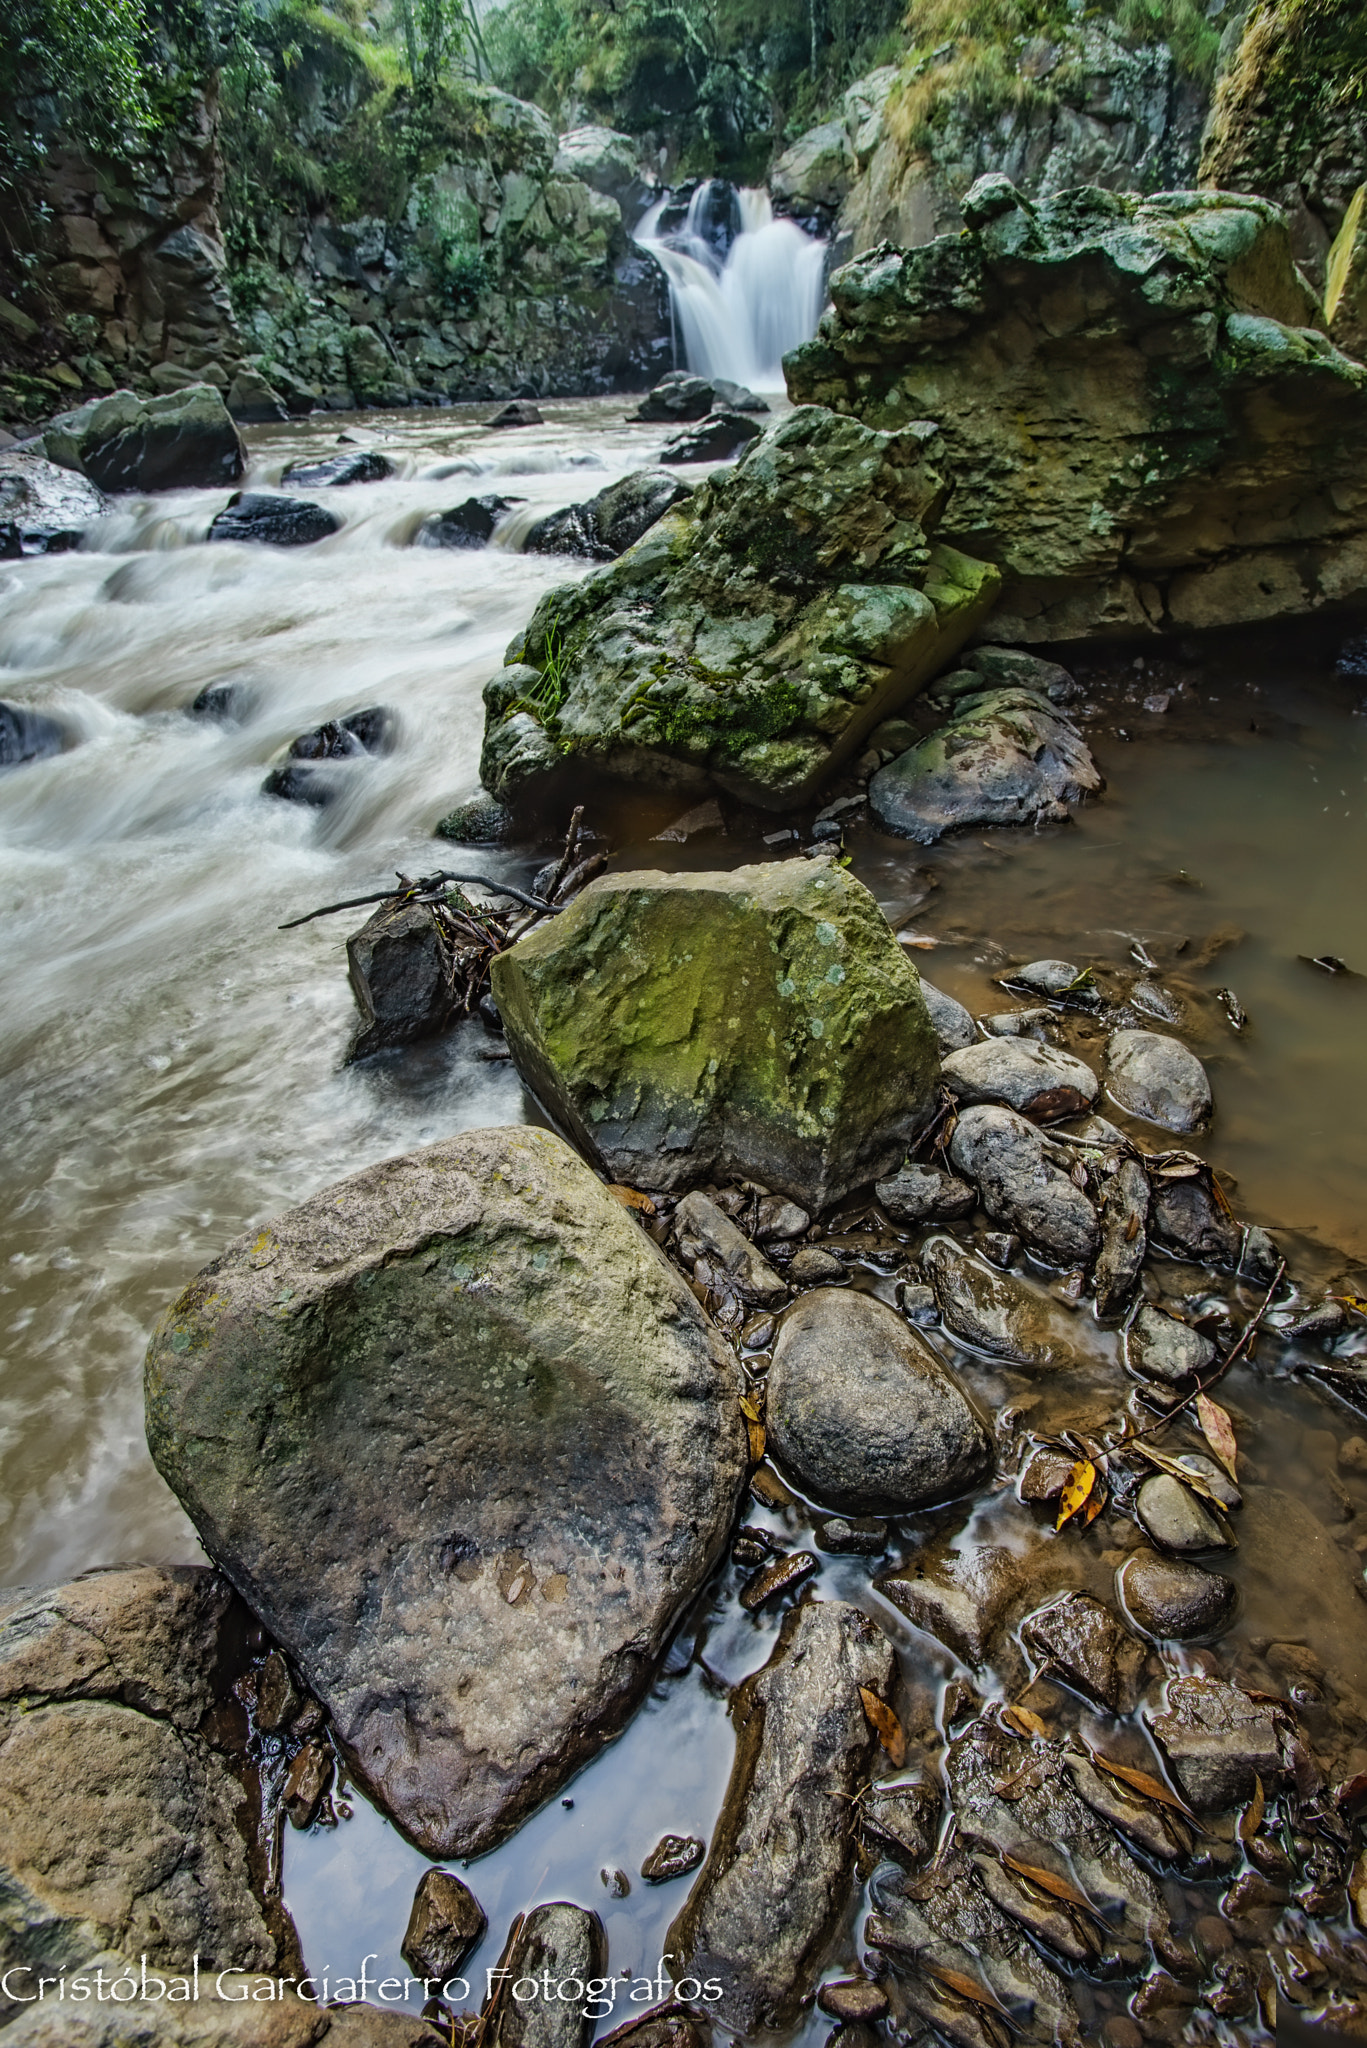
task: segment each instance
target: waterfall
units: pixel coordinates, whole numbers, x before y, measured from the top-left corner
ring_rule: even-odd
[[[668,196],[651,207],[635,230],[634,239],[657,259],[669,280],[675,317],[687,367],[698,374],[726,378],[754,389],[783,390],[782,355],[813,335],[823,304],[826,246],[789,220],[775,217],[767,191],[735,188],[711,179],[694,190],[682,221],[669,221],[678,210]]]

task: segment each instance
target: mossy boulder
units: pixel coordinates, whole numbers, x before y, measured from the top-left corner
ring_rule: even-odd
[[[111,492],[213,487],[235,483],[247,467],[244,443],[219,391],[205,382],[148,399],[122,389],[54,419],[42,439],[46,457],[62,467],[82,473],[101,490]]]
[[[905,252],[883,244],[837,273],[818,336],[786,359],[790,393],[895,433],[923,415],[938,420],[953,490],[938,532],[942,540],[999,563],[1007,579],[990,637],[1021,641],[1222,625],[1359,600],[1367,589],[1367,375],[1318,332],[1318,303],[1292,261],[1286,219],[1265,200],[1216,192],[1175,192],[1146,199],[1083,187],[1033,206],[1003,176],[981,178],[964,202],[968,230]]]
[[[935,1105],[939,1049],[916,974],[868,891],[836,865],[800,859],[718,873],[630,873],[601,877],[566,910],[493,961],[493,989],[518,1068],[548,1110],[615,1178],[656,1190],[687,1186],[714,1177],[753,1178],[815,1210],[898,1166]]]
[[[885,432],[810,406],[773,423],[734,467],[711,478],[616,561],[575,586],[550,591],[487,688],[482,780],[503,801],[532,798],[568,759],[619,778],[685,790],[715,785],[770,809],[803,802],[860,747],[867,734],[948,663],[990,607],[999,583],[994,568],[930,540],[946,493],[938,431],[922,420]]]

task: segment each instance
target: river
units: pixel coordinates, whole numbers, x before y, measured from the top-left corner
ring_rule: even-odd
[[[623,400],[546,404],[544,427],[490,434],[472,408],[251,429],[252,487],[274,485],[288,459],[329,450],[341,434],[384,450],[398,472],[387,482],[315,493],[346,521],[334,538],[297,552],[202,543],[223,492],[126,501],[79,552],[0,568],[0,696],[53,712],[79,741],[62,755],[0,775],[0,945],[6,985],[0,1040],[5,1085],[0,1410],[0,1583],[54,1580],[115,1559],[199,1560],[192,1528],[149,1463],[142,1432],[141,1361],[150,1326],[170,1294],[237,1233],[361,1165],[461,1130],[534,1114],[511,1067],[480,1058],[490,1044],[479,1025],[357,1067],[342,1064],[354,1016],[343,967],[344,918],[281,932],[289,916],[441,864],[527,878],[538,848],[470,857],[431,838],[434,821],[477,786],[482,686],[542,592],[586,567],[500,548],[447,552],[409,546],[422,516],[488,490],[550,508],[587,495],[658,454],[662,429],[627,422]],[[1220,1111],[1207,1150],[1237,1181],[1241,1213],[1299,1236],[1328,1276],[1367,1258],[1360,1194],[1367,1130],[1361,1059],[1367,980],[1318,972],[1297,956],[1331,953],[1366,971],[1367,723],[1326,675],[1322,644],[1283,634],[1214,646],[1165,714],[1144,712],[1142,674],[1094,733],[1109,793],[1070,827],[1038,834],[976,833],[929,852],[868,833],[851,841],[856,867],[892,915],[932,943],[915,955],[927,974],[981,1010],[993,1001],[992,974],[1037,952],[1124,963],[1136,941],[1167,952],[1188,991]],[[723,1689],[767,1656],[779,1617],[741,1615],[730,1573],[707,1609],[707,1658],[666,1676],[624,1737],[472,1877],[491,1923],[473,1974],[494,1961],[511,1913],[548,1896],[576,1896],[605,1914],[613,1969],[653,1968],[679,1887],[608,1899],[599,1868],[635,1869],[662,1831],[710,1833],[730,1762]],[[1259,1637],[1283,1596],[1275,1499],[1285,1490],[1323,1524],[1367,1511],[1363,1478],[1332,1470],[1346,1419],[1300,1387],[1241,1371],[1230,1392],[1246,1422],[1250,1463],[1277,1482],[1244,1534],[1245,1611],[1234,1647]],[[393,1966],[421,1858],[359,1800],[351,1821],[286,1842],[285,1883],[311,1968],[348,1967],[371,1947]],[[267,766],[302,729],[374,703],[397,714],[395,751],[360,767],[345,798],[321,814],[261,794]],[[727,865],[764,856],[758,826],[682,846],[650,844],[681,805],[656,798],[620,805],[602,818],[625,865]],[[1327,1652],[1361,1620],[1327,1593],[1297,1624]],[[188,714],[201,689],[230,680],[244,689],[250,713],[235,726]],[[831,1559],[821,1587],[870,1599],[864,1566]],[[1216,1019],[1211,994],[1232,985],[1253,1023],[1238,1036]],[[1204,967],[1183,968],[1175,947],[1235,931]],[[890,1610],[882,1616],[911,1662],[939,1668]],[[978,1535],[1007,1511],[999,1495],[976,1510]]]

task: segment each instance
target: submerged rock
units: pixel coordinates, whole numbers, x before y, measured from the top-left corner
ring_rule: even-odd
[[[1116,1573],[1116,1592],[1131,1623],[1151,1638],[1196,1641],[1214,1639],[1230,1625],[1239,1602],[1235,1582],[1187,1559],[1167,1557],[1146,1549],[1133,1553]]]
[[[233,495],[228,504],[211,522],[206,538],[213,543],[229,541],[285,547],[311,545],[339,531],[342,521],[319,505],[281,495],[239,492]]]
[[[665,444],[657,459],[663,463],[682,464],[729,460],[760,436],[762,430],[744,413],[718,409],[696,424],[684,429]]]
[[[392,712],[381,706],[372,706],[309,730],[291,743],[285,763],[269,772],[261,787],[264,794],[321,808],[333,802],[344,786],[335,769],[312,764],[344,762],[390,752],[396,738],[396,727]]]
[[[923,844],[931,844],[948,831],[970,826],[1019,825],[1065,821],[1070,807],[1105,786],[1079,731],[1045,699],[1018,688],[988,690],[957,700],[955,718],[875,774],[869,784],[869,803],[888,830]]]
[[[202,1568],[131,1566],[93,1572],[67,1585],[0,1592],[0,1895],[6,1966],[67,1970],[112,1954],[134,1961],[145,1954],[152,1969],[187,1973],[196,1952],[204,1969],[270,1969],[278,1947],[251,1882],[246,1842],[236,1820],[247,1805],[245,1786],[201,1730],[214,1703],[229,1645],[232,1592],[224,1577]]]
[[[768,1379],[766,1426],[770,1450],[784,1471],[809,1495],[852,1516],[896,1514],[958,1497],[984,1476],[992,1462],[992,1440],[969,1399],[926,1342],[889,1307],[872,1296],[848,1290],[823,1289],[802,1297],[782,1319]]]
[[[918,1554],[906,1565],[876,1581],[879,1590],[911,1623],[932,1635],[967,1664],[979,1667],[987,1658],[998,1633],[1013,1608],[1018,1608],[1025,1596],[1027,1581],[1020,1558],[1003,1546],[983,1544],[958,1552]]]
[[[1205,1372],[1216,1358],[1216,1347],[1207,1337],[1159,1309],[1147,1304],[1138,1310],[1125,1335],[1125,1360],[1133,1370],[1147,1378],[1176,1387]]]
[[[1198,1130],[1209,1120],[1212,1104],[1209,1082],[1201,1062],[1184,1044],[1168,1035],[1144,1030],[1124,1030],[1113,1033],[1106,1045],[1106,1081],[1109,1095],[1122,1109],[1143,1120],[1180,1133]]]
[[[459,844],[480,845],[494,845],[506,843],[512,836],[514,825],[512,814],[492,797],[481,794],[468,799],[440,820],[434,829],[436,835]]]
[[[519,399],[510,402],[484,424],[488,427],[498,429],[517,428],[544,425],[544,418],[539,408],[534,402]]]
[[[1105,1318],[1121,1311],[1131,1298],[1147,1252],[1147,1222],[1150,1196],[1148,1180],[1139,1161],[1131,1157],[1123,1157],[1101,1185],[1101,1246],[1093,1276],[1097,1317]]]
[[[348,976],[362,1021],[348,1056],[352,1060],[363,1058],[385,1047],[407,1044],[442,1031],[458,1009],[457,975],[471,956],[454,945],[448,928],[439,923],[432,905],[391,902],[380,906],[363,927],[347,939]]]
[[[985,1102],[1001,1103],[1038,1123],[1057,1121],[1086,1113],[1094,1104],[1101,1085],[1087,1064],[1065,1051],[1030,1040],[1009,1037],[980,1042],[945,1058],[942,1071],[953,1096],[964,1105]]]
[[[1067,1156],[1027,1121],[1009,1109],[977,1105],[960,1114],[949,1149],[950,1161],[959,1173],[977,1186],[983,1206],[991,1217],[1015,1230],[1047,1260],[1064,1267],[1090,1263],[1099,1243],[1098,1213],[1086,1193],[1072,1182]]]
[[[67,744],[66,732],[56,721],[27,707],[0,701],[0,767],[9,767],[52,756],[61,752]]]
[[[499,798],[532,797],[572,751],[576,768],[683,790],[718,786],[770,810],[802,804],[927,679],[950,659],[993,600],[996,572],[930,541],[944,496],[935,428],[924,423],[887,437],[818,408],[802,408],[771,424],[734,469],[710,478],[613,564],[547,595],[506,657],[511,666],[487,686],[482,780]],[[558,706],[536,748],[514,709],[541,689],[550,668]]]
[[[997,640],[1061,641],[1097,633],[1180,631],[1315,610],[1360,585],[1365,516],[1358,489],[1367,444],[1367,369],[1344,358],[1316,328],[1322,314],[1293,261],[1286,217],[1264,199],[1207,190],[1138,196],[1083,186],[1032,204],[1002,176],[988,176],[965,196],[966,229],[905,252],[877,246],[835,274],[818,336],[788,359],[788,387],[795,402],[827,404],[889,431],[923,415],[940,421],[955,485],[946,538],[1002,564],[1008,582],[992,626]]]
[[[703,1193],[694,1190],[679,1203],[674,1219],[680,1256],[690,1263],[704,1257],[720,1266],[742,1300],[762,1307],[774,1307],[787,1299],[788,1286],[725,1213]]]
[[[490,541],[499,523],[513,507],[521,501],[494,494],[484,494],[467,500],[444,512],[431,514],[423,520],[414,536],[413,545],[422,547],[463,549],[482,547]]]
[[[1059,1338],[1054,1309],[1038,1294],[1008,1271],[995,1270],[972,1256],[951,1237],[934,1239],[922,1252],[922,1264],[946,1327],[965,1343],[994,1357],[1037,1369],[1075,1366],[1080,1362],[1076,1349]]]
[[[977,1035],[972,1016],[963,1005],[922,978],[922,992],[939,1040],[942,1055],[971,1046],[976,1040]]]
[[[69,551],[78,546],[85,532],[110,510],[104,494],[83,476],[22,447],[0,454],[0,558],[14,558]]]
[[[54,463],[82,473],[102,491],[112,492],[205,488],[236,482],[247,467],[245,445],[220,393],[210,384],[200,384],[148,399],[122,389],[54,419],[43,434],[44,451]]]
[[[859,1695],[863,1687],[886,1700],[895,1676],[892,1645],[867,1616],[850,1604],[809,1601],[788,1616],[770,1662],[738,1687],[730,1707],[737,1732],[736,1758],[724,1806],[705,1865],[666,1939],[676,1984],[689,1978],[720,1982],[723,1995],[705,2008],[714,2020],[742,2035],[793,2024],[824,1957],[827,1943],[846,1906],[856,1850],[848,1803],[862,1785],[877,1742]]]
[[[748,1462],[739,1370],[678,1273],[568,1147],[548,1132],[520,1127],[465,1135],[366,1170],[235,1243],[171,1305],[152,1340],[147,1363],[147,1425],[152,1454],[216,1557],[324,1704],[355,1778],[429,1856],[475,1855],[502,1839],[625,1722],[643,1695],[679,1616],[723,1552]]]
[[[928,1221],[950,1221],[970,1214],[978,1204],[975,1188],[938,1169],[908,1161],[893,1175],[876,1183],[875,1195],[893,1223],[908,1227]]]
[[[499,1963],[511,1973],[498,1986],[485,2011],[497,2012],[497,2022],[489,2037],[496,2048],[587,2048],[595,2025],[584,2009],[593,2003],[587,1996],[560,1996],[561,1987],[604,1979],[608,1957],[607,1938],[599,1916],[567,1901],[536,1906],[523,1920],[519,1932]],[[535,1994],[519,1998],[507,1995],[514,1984],[535,1984]]]
[[[290,463],[282,473],[281,484],[299,488],[336,487],[386,480],[394,474],[393,466],[385,456],[374,450],[356,450],[340,453],[314,461],[298,460]]]
[[[621,478],[589,500],[548,515],[533,527],[523,543],[524,553],[567,554],[604,562],[614,560],[644,535],[668,511],[691,496],[691,486],[666,472],[645,470]]]
[[[519,1070],[547,1108],[617,1180],[658,1189],[704,1180],[754,1179],[815,1211],[895,1165],[933,1109],[938,1060],[917,978],[866,889],[834,865],[794,861],[714,873],[609,875],[590,883],[566,911],[493,960],[492,987]]]

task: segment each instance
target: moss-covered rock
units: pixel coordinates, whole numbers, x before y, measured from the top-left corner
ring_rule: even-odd
[[[734,469],[716,475],[613,564],[575,586],[549,592],[485,693],[487,720],[481,779],[504,801],[528,794],[569,754],[609,775],[676,788],[714,784],[772,809],[802,801],[922,684],[944,667],[989,608],[999,581],[993,568],[929,540],[945,495],[938,432],[923,420],[883,433],[819,408],[802,408],[770,426]]]
[[[632,873],[603,877],[583,891],[568,910],[494,959],[493,988],[518,1068],[548,1109],[616,1177],[651,1188],[686,1186],[716,1175],[752,1177],[816,1210],[898,1164],[935,1103],[939,1049],[915,972],[868,891],[835,865],[795,860],[714,874]]]
[[[1144,201],[1087,187],[1033,206],[1002,177],[982,179],[965,202],[969,231],[906,253],[884,245],[837,273],[818,337],[788,358],[789,388],[797,401],[831,406],[891,433],[926,414],[939,421],[953,489],[940,537],[1000,563],[1008,579],[990,637],[1024,641],[1226,624],[1350,601],[1367,590],[1367,370],[1343,357],[1316,328],[1317,302],[1292,262],[1286,220],[1268,202],[1220,193],[1172,193]]]

